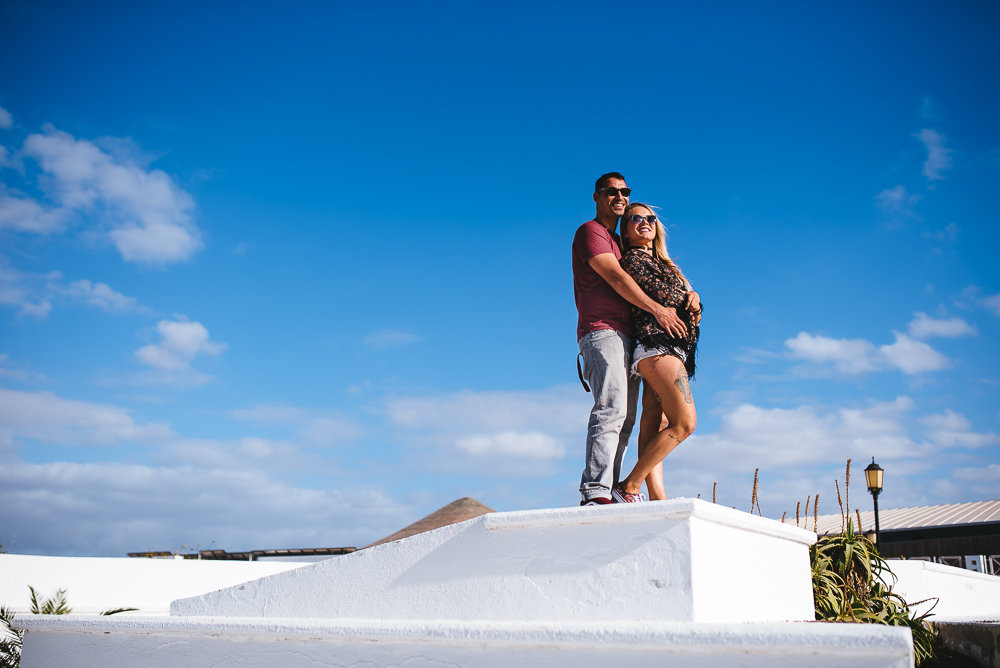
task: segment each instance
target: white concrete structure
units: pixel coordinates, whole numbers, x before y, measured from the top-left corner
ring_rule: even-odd
[[[171,615],[259,617],[457,619],[526,621],[610,620],[724,622],[814,620],[808,546],[816,541],[813,533],[699,500],[680,499],[656,503],[495,513],[218,592],[173,603]]]
[[[955,622],[1000,620],[1000,577],[979,573],[966,569],[919,560],[888,560],[889,567],[898,580],[892,589],[909,603],[928,601],[914,608],[919,615],[931,609],[933,616],[932,621],[948,621]]]
[[[134,607],[144,614],[167,614],[171,602],[180,597],[193,596],[307,565],[302,563],[217,561],[174,559],[60,557],[0,554],[0,604],[15,612],[28,612],[30,608],[29,584],[43,597],[52,596],[58,589],[65,589],[68,602],[74,613],[98,613],[112,609]]]
[[[662,502],[493,514],[227,589],[173,602],[170,617],[31,617],[17,620],[27,631],[21,665],[25,667],[62,664],[80,666],[139,665],[147,666],[220,665],[510,666],[522,662],[537,666],[620,665],[641,666],[881,666],[897,668],[913,665],[910,630],[872,625],[781,621],[813,619],[808,548],[815,534],[699,500],[678,499]]]
[[[107,622],[108,618],[69,618],[58,624],[28,622],[22,661],[23,668],[70,666],[77,668],[106,668],[110,666],[203,666],[245,668],[284,666],[334,666],[430,668],[469,666],[477,668],[619,666],[631,668],[775,668],[913,667],[912,642],[908,629],[861,624],[789,623],[745,624],[702,624],[686,622],[566,622],[554,623],[386,620],[280,620],[205,618],[153,618]]]

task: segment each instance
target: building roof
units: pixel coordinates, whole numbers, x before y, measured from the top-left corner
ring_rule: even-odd
[[[445,506],[410,525],[366,547],[371,547],[467,520],[495,511],[477,500],[470,497],[464,497]]]
[[[879,514],[880,530],[910,529],[1000,522],[1000,500],[890,509],[880,509]],[[842,528],[843,517],[839,514],[820,515],[815,523],[815,530],[817,534],[839,533]],[[862,531],[874,530],[874,510],[860,511]],[[809,516],[801,519],[798,526],[814,531],[814,518]],[[785,519],[785,523],[795,523],[794,517]],[[857,524],[857,515],[851,514]]]
[[[129,557],[169,558],[179,556],[188,559],[217,560],[233,560],[244,561],[257,560],[261,558],[286,557],[321,556],[333,556],[347,554],[357,550],[353,547],[326,547],[324,548],[301,548],[256,550],[241,552],[228,552],[222,549],[204,550],[196,553],[178,554],[168,551],[133,552],[127,553]]]

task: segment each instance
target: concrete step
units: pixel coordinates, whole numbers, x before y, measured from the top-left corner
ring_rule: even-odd
[[[764,622],[814,619],[808,546],[816,540],[811,532],[697,499],[676,499],[656,502],[495,513],[219,591],[172,602],[170,615],[221,617],[504,620],[513,621],[614,621]]]
[[[18,625],[27,629],[21,665],[25,668],[64,665],[84,668],[114,666],[238,666],[242,668],[313,665],[426,668],[445,666],[505,667],[523,665],[538,668],[609,665],[636,668],[737,668],[840,668],[844,666],[878,668],[910,668],[913,664],[910,630],[866,624],[791,623],[727,624],[676,622],[564,622],[546,623],[421,620],[318,620],[190,617],[132,618],[118,614],[112,617],[40,616],[18,619]]]

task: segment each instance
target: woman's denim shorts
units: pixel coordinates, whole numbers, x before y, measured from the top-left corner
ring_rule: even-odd
[[[673,346],[661,346],[647,347],[641,342],[637,341],[634,350],[632,360],[631,371],[634,376],[642,377],[638,370],[638,364],[641,360],[652,357],[657,357],[665,355],[670,355],[679,359],[682,363],[686,362],[686,355],[683,349]]]

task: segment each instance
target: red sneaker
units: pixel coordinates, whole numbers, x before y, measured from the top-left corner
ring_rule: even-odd
[[[646,500],[645,496],[640,493],[629,493],[624,491],[623,487],[619,484],[612,489],[612,499],[617,503],[630,503],[645,502]]]
[[[609,498],[603,497],[596,497],[581,501],[580,505],[585,506],[602,505],[611,504],[615,503]]]

